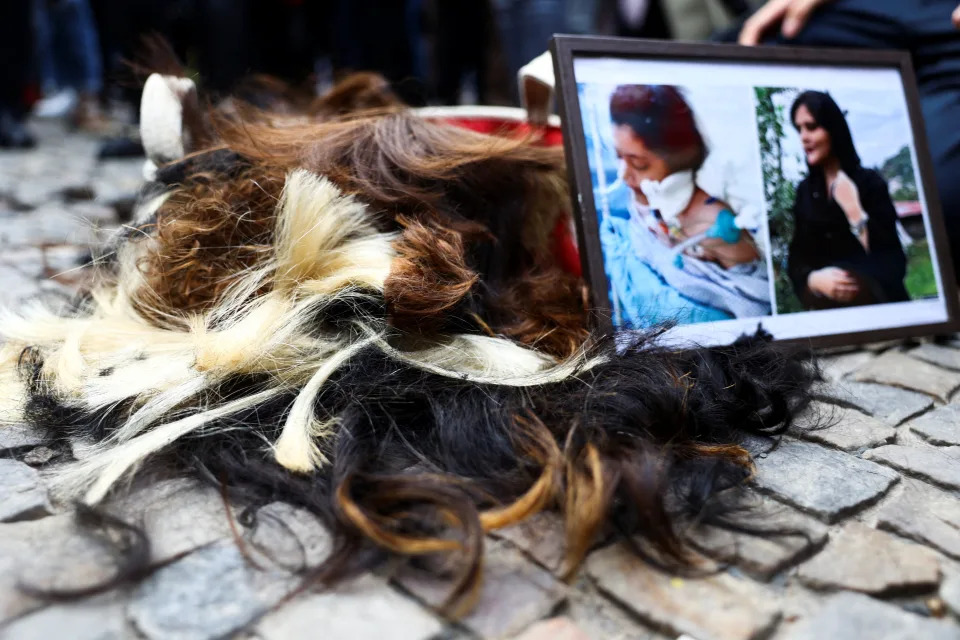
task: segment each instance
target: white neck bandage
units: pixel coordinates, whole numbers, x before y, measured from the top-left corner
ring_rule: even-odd
[[[643,180],[640,185],[640,189],[646,197],[651,208],[656,209],[667,224],[672,226],[676,224],[677,218],[690,204],[696,187],[693,170],[686,170],[669,175],[661,181]]]

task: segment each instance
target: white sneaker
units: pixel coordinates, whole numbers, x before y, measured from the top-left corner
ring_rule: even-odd
[[[78,101],[78,97],[77,93],[74,89],[66,88],[58,91],[38,101],[35,105],[33,111],[34,116],[41,119],[46,119],[63,118],[73,111]]]

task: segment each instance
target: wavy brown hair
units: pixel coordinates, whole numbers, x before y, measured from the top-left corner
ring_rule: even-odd
[[[237,276],[261,263],[270,253],[276,206],[287,171],[300,167],[327,178],[344,191],[367,204],[378,225],[385,231],[403,231],[396,245],[400,255],[395,276],[388,281],[386,304],[396,328],[421,331],[426,311],[439,301],[424,299],[444,295],[443,313],[429,315],[434,327],[453,322],[462,329],[506,335],[562,356],[573,352],[587,337],[581,281],[560,268],[551,245],[553,228],[567,219],[568,199],[562,151],[538,146],[534,139],[511,139],[481,134],[425,119],[403,109],[387,109],[318,122],[305,122],[263,114],[252,122],[217,117],[218,143],[213,147],[195,152],[180,163],[197,165],[187,172],[169,166],[157,177],[175,176],[175,187],[155,217],[155,238],[139,261],[146,282],[133,298],[150,317],[165,319],[210,308]],[[432,267],[444,264],[458,266],[442,275],[450,288],[441,292],[425,279],[441,276]]]

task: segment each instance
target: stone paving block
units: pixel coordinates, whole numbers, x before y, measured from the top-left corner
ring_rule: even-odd
[[[382,580],[368,575],[332,590],[303,596],[267,615],[257,623],[255,631],[262,640],[282,640],[321,637],[326,640],[427,640],[441,631],[443,626],[439,619],[412,600],[398,593]]]
[[[0,524],[0,623],[38,607],[42,604],[20,589],[21,584],[42,589],[75,589],[98,584],[111,577],[114,571],[114,558],[110,551],[101,543],[77,529],[71,515],[56,515],[37,520]]]
[[[758,461],[755,482],[760,489],[827,522],[832,522],[880,498],[899,477],[892,469],[847,454],[809,443],[784,441],[780,446]]]
[[[558,514],[551,512],[541,512],[518,524],[492,532],[495,537],[507,540],[517,546],[544,567],[553,572],[559,571],[564,558],[565,548],[565,532],[562,517]]]
[[[749,434],[741,438],[739,444],[747,450],[752,457],[763,457],[776,446],[778,442],[778,438]]]
[[[865,459],[874,460],[898,469],[908,474],[950,489],[960,489],[960,447],[944,447],[896,445],[885,445],[862,454]]]
[[[0,265],[19,271],[22,275],[31,278],[41,278],[44,276],[43,267],[43,251],[37,247],[29,247],[21,246],[19,247],[3,247],[0,250]]]
[[[820,358],[819,362],[824,379],[831,381],[836,381],[841,379],[867,363],[876,356],[872,353],[868,351],[854,351],[854,352],[836,355],[825,356]]]
[[[62,185],[58,180],[42,179],[22,180],[14,184],[10,196],[18,209],[28,210],[37,208],[57,198],[62,190]]]
[[[256,519],[252,528],[247,534],[247,539],[264,559],[292,572],[319,565],[327,556],[331,549],[331,538],[329,533],[317,517],[305,510],[285,503],[277,502],[263,506],[256,513]]]
[[[4,265],[0,265],[0,282],[4,283],[0,291],[0,308],[15,308],[23,301],[37,295],[40,289],[39,284],[35,281],[25,276],[17,269]],[[2,245],[2,234],[0,234],[0,245]]]
[[[943,580],[940,587],[939,596],[949,610],[956,616],[960,617],[960,573],[954,573]]]
[[[540,621],[535,623],[522,633],[514,640],[594,640],[570,618],[563,616]]]
[[[754,533],[733,532],[713,526],[702,525],[688,532],[687,536],[692,544],[708,556],[721,562],[735,565],[746,573],[761,580],[766,580],[798,559],[820,547],[826,540],[826,529],[824,525],[770,498],[754,494],[745,496],[738,502],[747,509],[742,516],[744,523],[756,525],[759,530]]]
[[[960,386],[960,372],[949,371],[896,351],[889,351],[870,361],[855,372],[853,376],[856,381],[886,384],[925,393],[946,402],[951,393]]]
[[[156,571],[145,579],[132,594],[126,609],[128,617],[140,633],[150,640],[202,640],[225,637],[244,628],[266,612],[296,584],[287,573],[259,571],[249,566],[233,542],[225,542],[200,549]]]
[[[472,632],[484,638],[502,638],[518,633],[535,621],[548,615],[566,596],[566,586],[545,570],[523,557],[520,552],[502,543],[488,545],[484,567],[484,580],[477,605],[459,622]],[[439,607],[449,593],[449,582],[407,570],[398,577],[398,581],[403,588],[431,607]]]
[[[47,247],[43,252],[47,269],[51,275],[66,277],[79,275],[82,266],[90,260],[90,251],[87,247],[67,246]]]
[[[592,553],[587,559],[587,570],[602,590],[642,618],[657,626],[676,634],[686,633],[699,640],[748,640],[764,637],[779,619],[780,611],[775,597],[753,582],[737,579],[727,574],[719,574],[697,579],[683,579],[666,574],[644,563],[620,543]]]
[[[216,489],[188,480],[175,479],[156,482],[140,487],[107,506],[107,510],[124,521],[137,523],[143,528],[151,544],[151,564],[161,564],[218,540],[230,538],[232,534],[222,496]]]
[[[115,225],[118,221],[116,210],[112,207],[101,203],[91,202],[78,202],[70,205],[70,210],[83,218],[104,226]],[[92,189],[90,192],[93,195]]]
[[[790,432],[805,439],[815,441],[848,451],[856,451],[872,446],[893,442],[896,438],[896,430],[880,421],[856,410],[815,402],[810,405],[798,419],[797,423]]]
[[[0,635],[5,640],[43,640],[61,638],[72,640],[126,640],[136,637],[125,618],[123,605],[118,599],[107,603],[83,600],[75,603],[65,604],[54,604],[20,618],[0,630]]]
[[[881,353],[886,352],[892,349],[900,349],[907,345],[912,341],[908,339],[891,339],[889,340],[878,341],[864,344],[860,346],[861,349],[875,353]]]
[[[11,522],[21,520],[31,520],[44,517],[52,512],[46,488],[42,483],[39,473],[34,469],[20,461],[9,459],[0,459],[0,522]]]
[[[39,431],[23,424],[6,424],[0,423],[0,452],[16,449],[38,446],[45,441]]]
[[[115,207],[118,202],[134,200],[144,182],[142,170],[143,160],[138,161],[120,160],[112,160],[101,162],[97,167],[91,185],[95,194],[95,202]]]
[[[931,343],[925,343],[917,347],[908,351],[907,355],[944,368],[955,370],[960,370],[960,350]]]
[[[960,628],[945,622],[924,618],[907,612],[893,605],[884,603],[861,594],[844,592],[829,597],[816,615],[801,621],[784,636],[787,640],[914,640],[960,640]]]
[[[0,220],[0,245],[27,246],[56,245],[93,245],[107,238],[107,234],[99,231],[91,221],[84,219],[72,212],[64,205],[45,205],[30,212],[14,218]]]
[[[819,589],[844,589],[873,594],[927,590],[937,585],[940,571],[938,555],[932,550],[914,543],[904,541],[896,536],[872,528],[858,522],[851,522],[832,538],[824,550],[798,568],[798,578],[808,586]]]
[[[952,403],[938,408],[931,412],[922,415],[906,424],[910,429],[934,445],[960,445],[960,404]]]
[[[51,448],[44,446],[39,446],[26,453],[23,457],[23,462],[31,466],[38,467],[42,467],[57,457],[59,452]]]
[[[960,559],[960,502],[953,496],[922,483],[914,481],[905,481],[902,493],[880,508],[877,515],[877,526],[882,529],[895,532],[903,536],[931,546],[956,559]]]
[[[896,426],[908,419],[927,410],[933,405],[933,401],[928,395],[880,384],[856,382],[851,380],[844,380],[836,383],[816,385],[813,391],[814,397],[821,400],[854,408],[879,419],[892,426]]]
[[[63,199],[69,202],[80,202],[85,203],[96,196],[91,186],[83,181],[77,181],[75,182],[66,184],[61,190],[60,195]]]
[[[580,571],[570,591],[569,598],[565,613],[569,617],[594,640],[675,640],[675,634],[665,635],[641,625],[636,616],[600,592],[585,571]]]

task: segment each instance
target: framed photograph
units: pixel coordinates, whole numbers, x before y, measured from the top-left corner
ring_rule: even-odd
[[[779,340],[802,340],[821,346],[950,332],[957,329],[958,298],[909,56],[903,52],[756,47],[557,35],[552,44],[565,146],[574,194],[581,259],[599,326],[608,330],[644,329],[670,323],[669,339],[721,345],[761,327]]]

